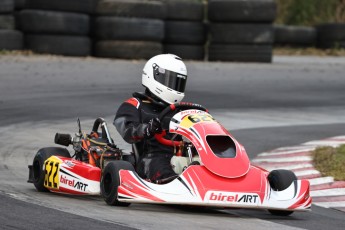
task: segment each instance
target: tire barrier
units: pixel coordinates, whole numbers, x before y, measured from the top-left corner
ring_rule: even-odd
[[[26,0],[26,8],[31,9],[51,10],[56,11],[81,13],[90,14],[94,13],[96,4],[99,0]]]
[[[326,49],[331,48],[345,48],[345,23],[326,23],[328,24],[324,24],[318,25],[316,26],[317,34],[317,46],[320,48]]]
[[[274,41],[275,45],[282,46],[280,45],[287,46],[310,47],[315,45],[317,36],[316,30],[314,27],[298,26],[275,25],[274,25]]]
[[[14,16],[15,2],[14,0],[1,0],[0,3],[0,50],[21,50],[23,47],[23,36],[22,32],[15,30],[15,20]]]
[[[268,44],[264,45],[260,44],[211,44],[209,47],[209,60],[213,61],[214,60],[228,61],[241,62],[271,62],[272,58],[272,45]]]
[[[255,24],[247,23],[249,24],[239,23],[212,23],[210,27],[210,36],[211,34],[210,40],[212,43],[225,44],[235,44],[239,43],[246,44],[269,44],[273,43],[274,39],[273,28],[271,24],[263,24],[259,23]]]
[[[160,42],[146,41],[130,41],[108,40],[103,41],[98,41],[95,45],[95,56],[98,57],[114,58],[129,59],[148,59],[157,54],[161,53],[162,49],[162,45]]]
[[[23,36],[22,32],[14,30],[6,30],[0,29],[0,50],[19,50],[23,49]]]
[[[208,3],[208,16],[210,21],[215,22],[264,22],[271,23],[275,19],[276,15],[276,5],[274,1],[268,0],[263,1],[263,0],[209,0]]]
[[[165,3],[166,7],[166,19],[168,20],[189,21],[203,21],[204,19],[205,5],[200,2],[195,1],[191,0],[192,1],[180,0],[161,0]]]
[[[96,14],[102,16],[107,16],[130,17],[142,18],[161,19],[165,19],[166,15],[166,8],[164,4],[160,1],[151,1],[133,0],[129,1],[123,0],[101,0],[96,7]]]
[[[26,1],[28,0],[14,0],[15,4],[15,9],[23,9],[26,5]]]
[[[146,59],[163,52],[161,42],[164,37],[164,19],[166,16],[166,9],[164,4],[160,1],[146,1],[134,0],[130,1],[124,0],[100,0],[96,7],[96,16],[94,19],[93,29],[92,34],[94,38],[94,55],[98,57],[133,59]]]
[[[90,17],[87,13],[93,12],[94,8],[94,0],[27,0],[26,3],[27,8],[17,13],[17,27],[24,32],[24,47],[37,53],[53,54],[71,56],[87,56],[91,55],[91,50],[92,44],[89,36],[90,32]]]
[[[274,0],[234,0],[230,1],[226,0],[208,0],[208,17],[210,21],[209,28],[209,35],[208,60],[213,61],[229,61],[252,62],[272,62],[272,48],[274,40],[274,33],[272,23],[276,15],[276,5]]]
[[[94,34],[97,39],[104,40],[126,40],[157,41],[161,41],[164,37],[164,23],[162,20],[142,18],[129,18],[113,16],[103,16],[95,18],[95,32]]]
[[[13,15],[9,15],[5,14],[7,15],[0,15],[0,30],[4,29],[9,30],[14,30],[15,28],[15,19]]]
[[[208,2],[191,0],[82,0],[0,0],[0,49],[30,49],[36,52],[76,56],[84,56],[93,55],[98,57],[136,59],[145,59],[160,53],[173,53],[185,59],[219,61],[264,62],[272,62],[272,45],[280,46],[307,47],[316,45],[320,48],[345,48],[345,23],[329,23],[311,27],[277,25],[271,26],[276,16],[276,4],[274,0],[208,0]]]
[[[167,15],[165,23],[165,36],[163,41],[165,53],[173,53],[185,59],[194,60],[203,60],[205,55],[205,46],[207,35],[205,23],[203,22],[204,18],[205,5],[203,3],[194,1],[172,0],[164,0],[167,10]]]
[[[26,47],[35,52],[40,53],[61,55],[72,56],[86,56],[90,55],[91,51],[91,42],[89,37],[83,36],[54,35],[46,35],[42,34],[36,35],[31,34],[29,35],[25,35],[25,41]]]
[[[3,13],[12,13],[14,10],[15,4],[14,0],[1,0],[0,3],[0,11],[1,15]]]
[[[85,14],[52,11],[34,10],[23,10],[18,14],[19,22],[19,27],[24,33],[45,34],[54,34],[77,35],[88,35],[90,25],[89,20],[89,16]]]

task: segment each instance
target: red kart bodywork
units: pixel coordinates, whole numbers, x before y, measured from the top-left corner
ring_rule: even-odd
[[[134,171],[124,170],[120,170],[120,184],[118,187],[118,200],[122,202],[139,203],[149,203],[170,204],[193,205],[223,207],[238,207],[301,211],[310,209],[312,200],[309,194],[309,182],[306,180],[296,180],[286,189],[282,191],[274,191],[271,187],[267,177],[269,173],[265,170],[251,165],[249,159],[243,146],[224,128],[207,113],[199,110],[186,110],[175,115],[170,123],[170,132],[179,134],[187,138],[195,147],[200,158],[200,165],[191,165],[182,172],[179,177],[166,184],[155,184],[142,179]],[[207,139],[208,136],[228,136],[234,144],[236,151],[235,157],[223,158],[215,155]]]
[[[58,156],[52,156],[45,161],[45,171],[46,169],[45,187],[52,192],[63,193],[67,194],[80,195],[100,195],[100,190],[101,168],[82,162],[70,158]]]

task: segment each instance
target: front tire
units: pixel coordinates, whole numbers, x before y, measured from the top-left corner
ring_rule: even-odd
[[[124,206],[126,207],[130,205],[130,203],[126,203],[118,201],[118,187],[120,184],[120,179],[119,172],[121,169],[126,170],[134,171],[134,167],[129,162],[123,161],[112,161],[107,164],[103,172],[103,176],[102,177],[100,187],[101,185],[101,194],[104,200],[108,205],[117,206]]]
[[[34,179],[33,181],[34,185],[39,192],[49,192],[49,191],[45,186],[44,188],[45,170],[43,169],[44,165],[44,162],[50,157],[54,155],[59,156],[67,157],[69,158],[71,157],[69,152],[67,149],[58,147],[46,147],[48,148],[43,148],[38,151],[35,156],[33,162],[32,166],[33,168],[33,175]]]
[[[296,176],[292,171],[288,170],[284,170],[280,169],[282,170],[272,170],[268,176],[268,180],[273,190],[278,191],[282,191],[288,188],[293,182],[297,180]],[[287,216],[292,215],[293,211],[273,210],[267,210],[272,214],[278,216]]]

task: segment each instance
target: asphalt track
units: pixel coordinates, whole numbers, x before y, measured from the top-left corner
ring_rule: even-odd
[[[19,56],[0,56],[0,218],[0,229],[73,229],[77,228],[110,229],[177,229],[323,229],[343,229],[345,222],[345,213],[337,211],[313,206],[312,212],[296,213],[289,217],[275,217],[262,210],[230,210],[188,209],[184,207],[134,204],[127,208],[109,207],[98,197],[72,197],[53,194],[43,194],[35,191],[32,184],[26,184],[27,168],[38,148],[52,145],[55,132],[76,132],[76,117],[80,117],[85,130],[89,129],[94,118],[101,116],[107,119],[113,136],[124,149],[129,148],[119,138],[111,124],[114,113],[121,102],[129,97],[131,92],[142,89],[140,85],[140,73],[145,61],[125,61],[121,60],[65,58],[46,56],[25,57]],[[261,152],[284,146],[300,144],[307,141],[339,135],[344,135],[345,129],[345,58],[320,58],[276,57],[273,64],[206,63],[202,62],[187,62],[190,77],[188,81],[186,101],[192,101],[205,105],[215,117],[223,123],[247,149],[248,154],[252,158]]]

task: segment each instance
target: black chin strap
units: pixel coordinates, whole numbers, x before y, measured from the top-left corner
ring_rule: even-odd
[[[142,100],[147,100],[151,102],[153,104],[164,108],[168,106],[168,104],[165,104],[165,103],[147,95],[146,93],[138,92],[134,92],[133,94],[133,98],[134,97],[138,98]]]

